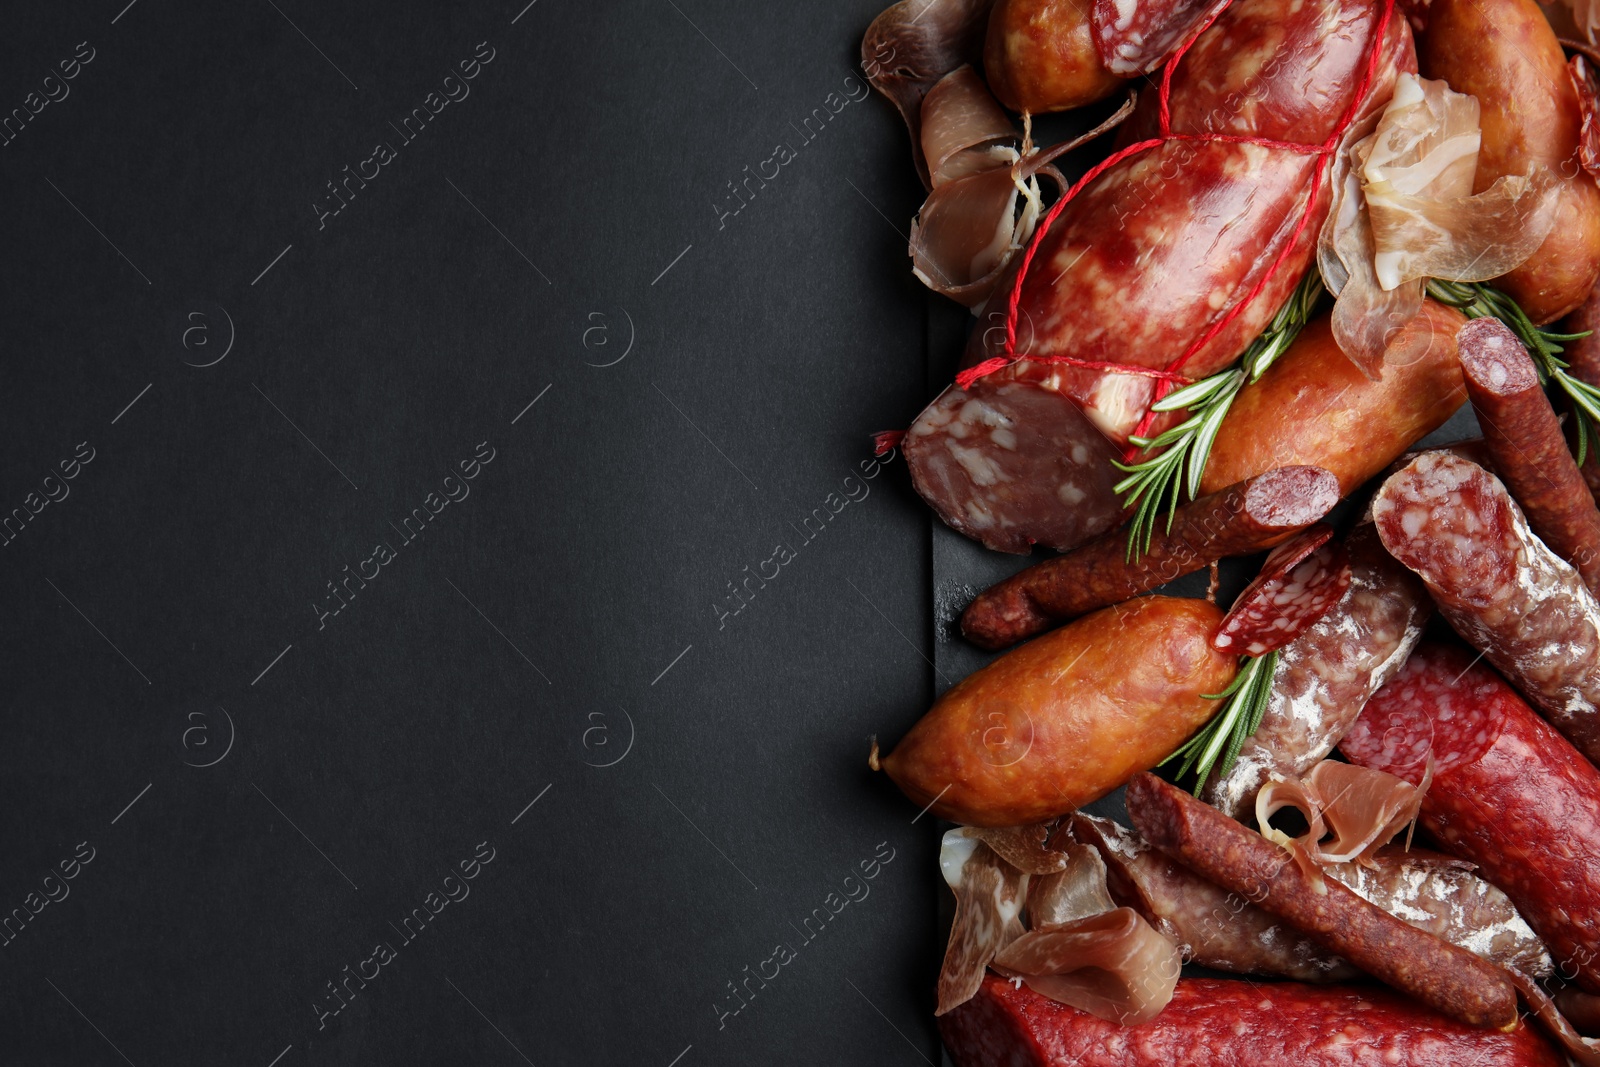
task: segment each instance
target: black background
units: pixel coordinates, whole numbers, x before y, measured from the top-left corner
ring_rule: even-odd
[[[905,425],[925,399],[929,302],[907,269],[903,231],[919,197],[899,119],[880,97],[849,103],[807,141],[794,128],[834,93],[861,92],[856,43],[880,1],[757,5],[716,0],[425,4],[102,0],[12,7],[0,47],[0,114],[10,114],[84,41],[95,58],[0,151],[4,308],[0,516],[26,504],[85,441],[95,458],[0,551],[6,743],[0,748],[0,916],[21,908],[83,841],[95,858],[0,949],[0,1061],[6,1064],[783,1063],[915,1063],[938,1058],[931,1017],[937,934],[936,827],[864,768],[868,734],[903,732],[932,696],[928,523],[897,459],[872,481],[845,482],[870,455],[869,431]],[[483,842],[496,857],[409,945],[392,928]],[[409,546],[391,529],[486,441],[495,457]],[[483,43],[495,58],[408,144],[392,128]],[[882,848],[895,856],[813,942],[795,927]],[[716,605],[782,541],[798,553],[740,612],[719,621]],[[381,941],[398,954],[336,1017],[326,987]],[[398,155],[334,217],[327,187],[381,142]],[[782,142],[797,156],[738,214],[724,217],[730,189]],[[335,616],[327,589],[382,541],[398,555]],[[736,1016],[728,989],[786,941],[797,956]],[[796,527],[849,485],[869,489],[807,543]]]

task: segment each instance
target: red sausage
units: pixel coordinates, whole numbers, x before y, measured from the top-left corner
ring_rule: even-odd
[[[1475,1025],[1504,1028],[1517,1020],[1517,993],[1502,969],[1378,908],[1331,878],[1315,885],[1286,849],[1148,772],[1137,775],[1127,784],[1126,801],[1131,821],[1150,844],[1213,882],[1243,896],[1380,980],[1453,1018]]]
[[[1568,363],[1568,374],[1590,385],[1600,386],[1600,287],[1597,287],[1580,307],[1562,321],[1560,331],[1566,333],[1588,333],[1588,336],[1564,344],[1561,358]],[[1600,448],[1591,448],[1586,456],[1582,470],[1592,496],[1600,502]]]
[[[1467,388],[1494,467],[1521,507],[1532,529],[1555,553],[1575,566],[1591,593],[1600,587],[1600,513],[1567,446],[1558,418],[1539,381],[1532,357],[1511,331],[1497,319],[1484,317],[1468,323],[1458,332],[1457,343]]]
[[[1259,574],[1234,601],[1212,641],[1219,650],[1259,657],[1286,645],[1308,630],[1341,599],[1352,581],[1350,562],[1342,543],[1330,540],[1333,530],[1321,522],[1274,549],[1264,562]]]
[[[1477,863],[1487,879],[1504,891],[1551,951],[1559,974],[1591,992],[1600,992],[1600,773],[1490,669],[1475,661],[1471,650],[1431,643],[1420,646],[1398,675],[1373,697],[1339,747],[1349,761],[1419,782],[1432,755],[1435,774],[1422,806],[1422,823],[1447,851]]]
[[[962,615],[961,627],[968,639],[987,649],[1005,648],[1055,624],[1122,601],[1205,567],[1214,560],[1257,552],[1323,517],[1339,499],[1338,480],[1331,474],[1316,467],[1289,467],[1267,472],[1179,507],[1169,528],[1159,519],[1147,550],[1130,562],[1126,532],[1114,530],[1069,554],[1034,565],[980,594]]]
[[[1487,1031],[1456,1022],[1380,987],[1315,985],[1198,978],[1181,978],[1169,1005],[1151,1022],[1126,1028],[1054,1001],[990,974],[974,998],[939,1020],[940,1032],[957,1067],[1173,1067],[1366,1067],[1370,1065],[1425,1065],[1431,1067],[1560,1067],[1562,1060],[1538,1031],[1520,1022],[1511,1032]]]

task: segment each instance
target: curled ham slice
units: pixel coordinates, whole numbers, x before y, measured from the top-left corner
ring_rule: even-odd
[[[936,189],[947,182],[1015,161],[1018,155],[1013,145],[1016,135],[1012,123],[971,65],[963,65],[937,82],[923,100],[921,140],[932,186]]]
[[[1256,819],[1263,835],[1289,849],[1309,875],[1318,875],[1322,866],[1353,862],[1372,867],[1375,852],[1416,819],[1432,773],[1431,762],[1419,787],[1386,772],[1324,759],[1302,780],[1286,780],[1275,776],[1257,793]],[[1305,813],[1310,829],[1294,839],[1271,825],[1271,815],[1290,805]],[[1324,834],[1331,831],[1332,840],[1322,841]]]
[[[1066,923],[1036,928],[1009,944],[994,960],[995,969],[1008,977],[1018,978],[1043,996],[1124,1025],[1135,1025],[1152,1020],[1171,999],[1183,963],[1176,947],[1130,908],[1121,908]]]
[[[1118,907],[1109,892],[1106,864],[1098,851],[1084,844],[1069,844],[1063,856],[1066,862],[1062,870],[1033,878],[1029,885],[1026,914],[1029,927],[1033,929],[1070,922],[1109,911]]]
[[[975,996],[989,963],[1000,950],[1025,933],[1020,918],[1030,876],[1014,869],[986,844],[959,828],[943,835],[940,858],[941,872],[956,898],[955,915],[937,988],[937,1014],[942,1015]]]
[[[1064,871],[1069,866],[1069,853],[1046,847],[1053,825],[1045,823],[1009,828],[965,828],[966,834],[985,843],[1009,864],[1020,872],[1032,875],[1046,875]]]
[[[1513,270],[1538,248],[1554,225],[1553,181],[1545,171],[1503,176],[1481,193],[1472,195],[1480,140],[1478,100],[1451,90],[1444,82],[1403,74],[1397,78],[1394,95],[1372,132],[1351,143],[1336,162],[1333,204],[1319,240],[1319,262],[1329,287],[1339,295],[1332,316],[1333,333],[1343,352],[1372,379],[1380,376],[1389,342],[1420,310],[1426,278],[1484,282]]]
[[[901,0],[880,13],[863,36],[860,61],[870,83],[897,107],[910,132],[915,166],[926,188],[932,187],[922,139],[922,107],[925,95],[946,75],[980,54],[992,0]]]

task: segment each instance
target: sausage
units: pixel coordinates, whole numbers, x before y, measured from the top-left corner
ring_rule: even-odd
[[[1567,446],[1559,420],[1540,383],[1531,355],[1504,324],[1493,318],[1481,318],[1464,325],[1457,338],[1467,388],[1494,467],[1519,504],[1532,529],[1557,555],[1574,565],[1591,593],[1600,587],[1600,513]]]
[[[1078,813],[1058,832],[1096,850],[1104,862],[1108,888],[1115,903],[1135,910],[1183,951],[1185,960],[1216,970],[1245,974],[1268,975],[1319,983],[1357,980],[1361,971],[1241,896],[1220,887],[1152,849],[1139,835],[1111,820]]]
[[[1590,385],[1600,386],[1600,286],[1596,286],[1581,306],[1563,320],[1560,330],[1565,333],[1588,333],[1588,336],[1564,343],[1561,357],[1568,365],[1568,373],[1573,377]],[[1591,447],[1581,468],[1592,497],[1600,502],[1600,448]]]
[[[1112,464],[1119,454],[1066,396],[1050,386],[1048,369],[1028,364],[1028,372],[991,386],[981,383],[970,392],[950,386],[912,422],[902,444],[914,488],[948,526],[994,550],[1025,554],[1037,543],[1064,552],[1120,524],[1126,513],[1113,487],[1122,476]]]
[[[1489,1031],[1461,1024],[1380,987],[1264,983],[1212,978],[1181,978],[1166,1009],[1150,1023],[1125,1029],[989,974],[975,998],[939,1020],[940,1033],[957,1067],[1168,1067],[1175,1064],[1215,1067],[1361,1067],[1368,1065],[1459,1065],[1463,1067],[1560,1067],[1562,1060],[1537,1029],[1521,1023],[1508,1032]]]
[[[1343,598],[1306,633],[1281,649],[1266,710],[1255,734],[1245,740],[1234,764],[1226,773],[1208,779],[1201,797],[1236,819],[1253,813],[1256,793],[1269,777],[1300,778],[1332,751],[1372,694],[1398,670],[1420,638],[1432,608],[1425,589],[1413,574],[1385,552],[1372,525],[1363,523],[1344,541],[1351,565],[1351,583]]]
[[[1503,970],[1423,930],[1417,929],[1366,901],[1335,880],[1325,879],[1315,885],[1287,850],[1152,774],[1140,773],[1129,782],[1125,798],[1132,823],[1152,845],[1222,887],[1240,894],[1380,980],[1449,1016],[1471,1024],[1503,1028],[1517,1021],[1517,994]]]
[[[1002,649],[1060,622],[1124,600],[1207,566],[1217,559],[1253,553],[1322,518],[1339,499],[1334,476],[1316,467],[1288,467],[1268,472],[1179,507],[1168,526],[1159,518],[1148,545],[1137,560],[1130,560],[1127,533],[1112,530],[1071,553],[1032,566],[979,594],[961,616],[961,629],[967,638],[985,649]]]
[[[1548,323],[1579,306],[1600,278],[1600,189],[1581,168],[1577,155],[1582,116],[1561,45],[1535,0],[1432,0],[1427,11],[1427,26],[1417,47],[1424,76],[1446,80],[1454,91],[1474,95],[1480,104],[1481,143],[1473,193],[1482,192],[1502,176],[1544,171],[1555,181],[1556,221],[1548,237],[1526,262],[1494,283],[1513,297],[1536,324]]]
[[[1339,480],[1341,496],[1348,496],[1421,438],[1441,426],[1466,400],[1454,337],[1466,318],[1453,308],[1426,300],[1420,313],[1402,328],[1391,348],[1380,380],[1368,379],[1337,346],[1326,314],[1311,322],[1259,380],[1244,387],[1236,397],[1214,441],[1200,488],[1204,494],[1278,466],[1310,464],[1332,471]]]
[[[1420,575],[1444,618],[1532,701],[1562,734],[1592,761],[1600,757],[1600,606],[1577,573],[1531,533],[1523,515],[1499,479],[1474,463],[1443,451],[1424,453],[1384,482],[1371,505],[1375,526],[1387,551]]]
[[[1422,804],[1421,823],[1446,851],[1478,864],[1486,878],[1503,890],[1549,948],[1559,974],[1591,992],[1600,992],[1600,773],[1487,666],[1475,662],[1471,650],[1430,642],[1417,649],[1401,672],[1369,702],[1339,749],[1349,761],[1419,782],[1431,756],[1434,776]]]
[[[1219,136],[1322,146],[1356,105],[1366,108],[1387,100],[1396,71],[1414,66],[1409,30],[1401,17],[1390,18],[1369,95],[1357,101],[1385,5],[1377,0],[1235,0],[1198,39],[1172,73],[1169,111],[1172,139],[1114,162],[1068,203],[1035,241],[1016,295],[1015,351],[1006,353],[1004,328],[974,330],[965,359],[970,367],[1002,355],[1054,357],[1158,371],[1183,359],[1182,374],[1195,379],[1225,368],[1262,331],[1296,287],[1310,261],[1329,197],[1325,155],[1207,138]],[[1055,388],[1076,400],[1102,432],[1121,445],[1150,407],[1159,378],[1097,367],[1058,364]],[[1156,92],[1150,88],[1124,129],[1155,135]],[[995,299],[1002,306],[1018,283],[1002,282]],[[1016,364],[975,381],[973,385],[1014,374]]]
[[[1149,597],[1100,611],[999,658],[947,691],[880,764],[911,801],[940,817],[971,826],[1009,827],[1046,821],[1106,795],[1134,774],[1164,759],[1215,712],[1216,702],[1202,698],[1223,690],[1236,673],[1236,658],[1213,650],[1209,639],[1222,614],[1215,606],[1197,599]]]
[[[1320,522],[1271,550],[1256,577],[1235,599],[1212,641],[1217,648],[1256,658],[1281,648],[1303,634],[1344,597],[1352,576],[1343,544],[1331,540],[1333,529]]]
[[[1122,85],[1124,78],[1106,70],[1091,30],[1090,5],[1079,0],[997,0],[990,13],[983,55],[985,71],[991,89],[1001,102],[1016,111],[1039,113],[1068,110],[1108,97]]]

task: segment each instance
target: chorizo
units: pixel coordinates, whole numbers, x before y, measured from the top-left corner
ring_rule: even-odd
[[[1417,47],[1422,75],[1447,81],[1453,90],[1476,97],[1480,106],[1481,143],[1473,192],[1482,192],[1502,176],[1544,171],[1555,181],[1556,221],[1548,237],[1525,263],[1494,283],[1513,297],[1536,324],[1548,323],[1579,306],[1600,278],[1600,190],[1577,159],[1582,113],[1561,45],[1535,0],[1432,0],[1426,12],[1427,26]]]
[[[997,0],[990,13],[983,56],[989,86],[1000,101],[1016,111],[1036,113],[1070,110],[1110,96],[1124,81],[1104,66],[1092,31],[1090,5],[1079,0]]]
[[[1141,772],[1130,781],[1125,798],[1133,825],[1153,846],[1217,884],[1243,896],[1380,980],[1453,1018],[1475,1025],[1504,1028],[1517,1021],[1517,992],[1502,970],[1469,952],[1402,921],[1365,900],[1335,880],[1323,879],[1315,884],[1287,850],[1154,775]]]
[[[1236,672],[1236,658],[1214,650],[1209,639],[1221,617],[1219,609],[1203,600],[1152,596],[1102,610],[1013,651],[971,675],[946,692],[887,756],[873,759],[913,802],[940,817],[971,826],[1008,827],[1048,820],[1106,795],[1134,774],[1164,759],[1215,712],[1216,702],[1204,696],[1222,692]]]
[[[1444,850],[1477,864],[1487,879],[1504,891],[1549,949],[1559,974],[1592,993],[1600,991],[1600,772],[1530,708],[1505,681],[1459,646],[1430,643],[1417,649],[1400,673],[1372,698],[1339,748],[1349,761],[1419,782],[1432,761],[1433,778],[1421,808],[1421,823]]]
[[[1333,475],[1316,467],[1290,467],[1270,471],[1179,507],[1168,526],[1158,519],[1148,545],[1139,545],[1140,557],[1131,560],[1127,534],[1118,529],[1070,553],[1029,567],[980,594],[963,613],[960,627],[967,638],[985,649],[1002,649],[1060,622],[1126,599],[1203,568],[1215,560],[1257,552],[1323,517],[1338,501],[1338,487]]]
[[[1478,465],[1446,451],[1425,452],[1384,482],[1371,505],[1375,525],[1386,550],[1421,577],[1443,617],[1533,702],[1562,734],[1593,761],[1600,757],[1600,606],[1579,575],[1531,532],[1522,513],[1500,480]]]

